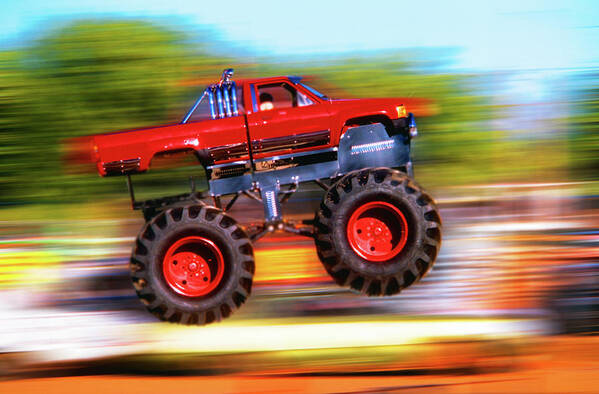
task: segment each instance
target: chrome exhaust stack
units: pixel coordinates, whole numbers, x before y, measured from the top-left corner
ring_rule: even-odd
[[[208,93],[210,110],[211,118],[214,119],[216,118],[216,112],[215,103],[214,90],[212,87],[208,87],[206,90]]]
[[[232,79],[234,72],[232,68],[224,69],[221,79],[218,83],[209,85],[205,90],[203,94],[195,103],[186,115],[182,121],[182,123],[186,123],[204,98],[208,96],[208,102],[210,110],[210,115],[211,119],[230,117],[239,115],[237,97],[236,84]]]
[[[233,81],[231,81],[231,89],[230,87],[231,93],[231,102],[233,110],[233,116],[237,116],[239,115],[237,101],[236,87],[236,83]]]
[[[223,100],[222,87],[220,86],[215,86],[216,96],[217,100],[218,116],[220,118],[224,118],[225,116],[223,105]]]
[[[234,83],[232,79],[234,72],[233,68],[228,68],[223,71],[221,79],[216,87],[217,91],[217,98],[219,94],[222,96],[223,104],[222,108],[219,102],[220,118],[233,116],[233,112],[237,112],[236,97],[236,92],[234,88]],[[234,97],[235,103],[234,107],[232,101]]]

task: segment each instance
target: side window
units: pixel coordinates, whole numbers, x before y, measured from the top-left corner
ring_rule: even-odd
[[[312,100],[303,93],[298,91],[292,86],[284,82],[277,83],[258,86],[258,95],[259,107],[261,111],[265,111],[269,110],[305,106],[314,104]]]
[[[236,84],[236,95],[237,101],[238,111],[240,115],[245,113],[244,103],[243,94],[243,88],[241,84]]]
[[[308,97],[304,94],[302,92],[298,91],[297,94],[297,106],[301,107],[304,106],[308,106],[314,104],[314,102]]]
[[[294,106],[294,96],[296,95],[296,91],[292,87],[285,83],[277,83],[275,84],[262,85],[258,87],[258,93],[259,107],[261,111],[271,110],[274,109],[289,108]]]

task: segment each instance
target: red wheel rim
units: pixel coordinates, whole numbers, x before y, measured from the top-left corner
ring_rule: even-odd
[[[223,278],[225,265],[223,256],[219,248],[210,240],[206,238],[198,236],[189,236],[180,239],[172,245],[168,249],[163,260],[163,272],[165,280],[172,290],[181,295],[189,297],[197,297],[207,295],[216,288]]]
[[[406,219],[403,213],[395,206],[389,203],[378,201],[373,201],[365,204],[356,209],[349,219],[347,227],[347,235],[349,243],[354,252],[366,260],[374,262],[379,262],[386,261],[398,255],[405,246],[408,235],[408,227]]]

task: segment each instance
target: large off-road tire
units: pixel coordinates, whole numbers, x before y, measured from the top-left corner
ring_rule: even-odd
[[[356,171],[347,174],[332,186],[326,193],[315,217],[315,241],[318,255],[327,271],[340,286],[348,286],[361,293],[373,296],[396,294],[417,281],[431,268],[437,256],[441,243],[441,219],[437,208],[432,198],[404,173],[388,168],[375,168]]]
[[[138,236],[133,251],[130,264],[132,281],[139,297],[149,311],[162,320],[185,324],[207,324],[227,317],[244,303],[251,291],[253,274],[255,269],[252,245],[247,235],[235,220],[218,209],[203,205],[194,205],[168,209],[161,213],[146,224]]]

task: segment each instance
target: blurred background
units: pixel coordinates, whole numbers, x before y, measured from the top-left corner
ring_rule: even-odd
[[[597,386],[599,307],[599,8],[595,1],[409,2],[373,1],[356,4],[307,0],[298,3],[105,0],[61,1],[56,2],[3,0],[0,25],[0,392],[96,392],[177,390],[181,392],[539,392],[593,392]],[[66,140],[79,136],[179,121],[206,85],[217,80],[225,67],[235,67],[237,77],[303,75],[308,83],[331,97],[414,97],[432,100],[431,113],[416,115],[421,135],[413,143],[416,179],[438,200],[444,222],[443,246],[435,267],[423,281],[392,298],[366,298],[337,287],[322,268],[310,239],[280,233],[264,238],[255,247],[257,269],[252,296],[229,320],[205,327],[183,327],[156,321],[140,304],[130,284],[127,266],[133,240],[144,221],[139,211],[131,211],[124,177],[104,178],[67,161]],[[190,175],[207,188],[201,168],[190,163],[176,168],[162,167],[134,178],[140,199],[186,192]],[[323,192],[306,185],[287,203],[288,216],[311,218]],[[262,207],[251,200],[235,205],[230,214],[245,224],[260,218]]]

